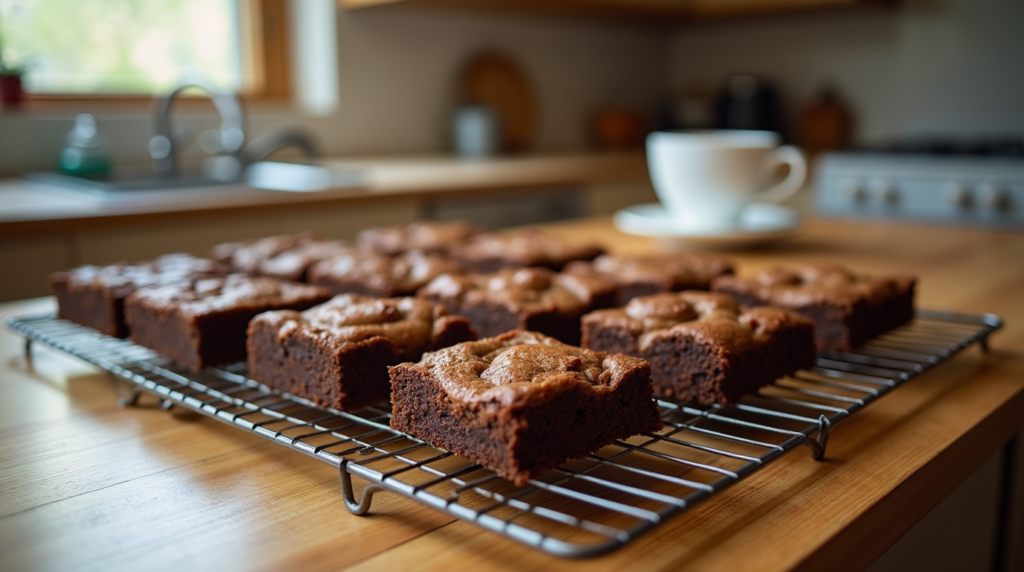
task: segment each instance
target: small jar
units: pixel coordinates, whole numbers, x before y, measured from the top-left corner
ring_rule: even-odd
[[[69,175],[93,178],[101,178],[109,174],[111,165],[109,155],[106,144],[98,129],[95,117],[90,114],[80,114],[75,116],[74,125],[67,137],[67,146],[60,152],[59,163],[61,172]]]

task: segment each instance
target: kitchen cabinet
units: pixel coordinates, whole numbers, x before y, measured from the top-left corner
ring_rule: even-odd
[[[373,7],[402,5],[453,8],[465,8],[480,10],[514,11],[528,13],[613,18],[669,23],[716,20],[731,18],[802,12],[873,5],[890,5],[895,2],[883,0],[339,0],[340,5],[349,9],[361,9]]]

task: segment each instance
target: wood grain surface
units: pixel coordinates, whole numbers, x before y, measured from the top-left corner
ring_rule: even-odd
[[[141,407],[119,409],[111,381],[92,367],[37,345],[26,360],[21,339],[6,331],[0,333],[0,565],[1,570],[337,570],[416,569],[543,570],[851,570],[870,564],[1024,424],[1024,235],[920,226],[812,221],[802,236],[771,249],[735,254],[741,274],[780,263],[839,261],[863,272],[913,272],[920,276],[919,306],[1001,314],[1006,326],[993,336],[989,355],[973,348],[892,392],[834,428],[827,460],[818,463],[802,451],[795,452],[608,556],[572,561],[546,555],[393,494],[377,494],[369,517],[350,516],[341,501],[337,473],[330,466],[216,421],[188,413],[167,413],[145,398]],[[655,248],[649,240],[620,234],[603,218],[547,226],[549,232],[576,239],[595,238],[619,252],[644,252]],[[1,316],[36,314],[54,307],[51,298],[0,304]]]

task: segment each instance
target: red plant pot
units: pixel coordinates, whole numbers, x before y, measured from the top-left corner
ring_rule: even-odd
[[[21,76],[0,76],[0,107],[8,107],[12,108],[19,107],[24,100],[24,93]]]

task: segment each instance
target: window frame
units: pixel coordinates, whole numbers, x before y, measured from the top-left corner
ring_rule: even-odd
[[[239,95],[244,103],[269,102],[290,102],[293,94],[290,45],[290,24],[288,0],[239,0],[243,78],[243,85]],[[70,93],[48,92],[39,93],[25,92],[26,107],[33,109],[48,107],[60,107],[64,104],[86,104],[144,106],[149,105],[155,94],[145,93]],[[182,95],[183,102],[203,98],[186,95]]]

